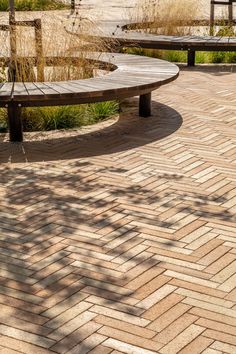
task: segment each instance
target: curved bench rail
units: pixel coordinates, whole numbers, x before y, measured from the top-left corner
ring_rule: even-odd
[[[10,136],[10,141],[22,141],[23,138],[21,116],[21,107],[40,106],[56,106],[80,104],[122,99],[135,96],[140,96],[140,101],[139,110],[140,116],[146,117],[151,115],[151,92],[159,87],[176,79],[179,74],[179,70],[177,66],[171,63],[162,60],[134,55],[103,53],[99,55],[99,61],[107,63],[117,69],[106,75],[99,77],[81,80],[54,82],[26,82],[4,83],[0,89],[0,106],[7,107],[8,111]],[[94,59],[95,55],[91,54],[88,59]]]
[[[150,49],[179,50],[188,51],[188,66],[195,66],[195,51],[236,51],[236,37],[227,37],[205,36],[179,36],[157,35],[136,30],[139,24],[133,23],[128,24],[123,21],[117,22],[111,21],[101,23],[101,29],[105,35],[101,36],[104,40],[114,39],[117,47],[136,47]],[[144,25],[148,26],[148,22]],[[144,24],[140,24],[141,27]],[[131,31],[130,28],[134,28]],[[68,32],[73,33],[68,30]]]

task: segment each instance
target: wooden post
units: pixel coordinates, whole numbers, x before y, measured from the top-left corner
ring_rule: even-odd
[[[195,51],[193,50],[188,50],[188,66],[195,66]]]
[[[71,0],[71,10],[75,10],[75,0]]]
[[[44,81],[44,67],[43,48],[42,30],[42,26],[41,19],[36,19],[34,20],[35,30],[35,45],[36,55],[37,75],[37,81]]]
[[[233,1],[229,0],[229,24],[232,24],[233,22]]]
[[[214,2],[215,1],[211,0],[210,11],[210,34],[211,36],[214,35],[214,28],[215,12]]]
[[[22,142],[23,140],[23,132],[21,116],[21,106],[15,103],[9,103],[8,108],[7,106],[8,114],[8,121],[10,137],[10,141],[13,142]]]
[[[147,117],[151,116],[151,92],[143,95],[140,95],[139,102],[139,116],[142,117]]]
[[[14,0],[9,0],[9,22],[10,42],[10,59],[8,69],[8,81],[10,81],[14,82],[16,78],[16,57],[17,53],[16,40],[16,24],[15,15]]]

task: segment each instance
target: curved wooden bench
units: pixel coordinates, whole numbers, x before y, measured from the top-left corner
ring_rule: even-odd
[[[179,71],[178,66],[162,60],[132,55],[102,53],[99,57],[99,61],[108,62],[115,70],[104,76],[95,78],[80,80],[55,82],[15,83],[6,83],[1,86],[0,91],[0,106],[8,108],[9,128],[11,141],[22,141],[23,139],[21,116],[21,108],[33,106],[56,106],[80,104],[122,99],[135,96],[140,96],[139,111],[140,116],[145,117],[151,115],[151,92],[159,87],[172,81],[178,77]],[[94,59],[91,54],[90,58]]]
[[[236,37],[227,37],[205,36],[177,36],[157,35],[140,32],[134,30],[130,30],[130,28],[135,28],[138,24],[133,23],[129,24],[125,24],[124,21],[116,22],[113,21],[101,23],[101,27],[104,34],[103,38],[107,40],[110,38],[114,38],[118,47],[136,47],[150,49],[179,50],[188,51],[188,66],[195,66],[195,51],[236,51]]]
[[[236,38],[232,37],[196,36],[175,36],[153,35],[149,34],[145,35],[142,35],[135,33],[135,38],[132,34],[132,38],[128,38],[128,36],[124,36],[124,38],[116,38],[120,44],[127,46],[133,45],[134,41],[138,47],[144,48],[155,49],[176,50],[180,50],[187,51],[188,55],[188,66],[195,66],[195,59],[196,51],[236,51]]]

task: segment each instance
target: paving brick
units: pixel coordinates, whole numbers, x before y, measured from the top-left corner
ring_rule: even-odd
[[[113,338],[117,340],[124,341],[127,343],[131,345],[137,346],[145,349],[153,351],[157,351],[163,345],[156,341],[138,336],[124,331],[112,328],[107,326],[103,326],[98,332],[103,335],[109,337]]]
[[[104,342],[107,338],[97,333],[95,333],[86,338],[82,343],[77,345],[72,349],[70,350],[71,354],[77,354],[78,352],[82,354],[85,354],[89,352],[94,348]]]
[[[11,327],[1,324],[0,327],[0,334],[16,339],[25,341],[31,344],[31,343],[40,346],[44,348],[48,348],[54,344],[55,342],[49,338],[38,335],[33,334],[22,330]]]
[[[167,344],[167,345],[160,349],[160,353],[166,354],[167,353],[177,353],[179,352],[196,338],[205,330],[201,327],[194,324],[192,324],[175,338]]]
[[[207,349],[213,342],[214,341],[210,339],[203,336],[199,336],[195,339],[178,353],[182,354],[186,354],[190,353],[195,354],[204,352],[204,349]]]
[[[235,353],[236,302],[235,277],[236,247],[235,238],[236,175],[235,170],[235,93],[236,75],[232,72],[224,74],[214,67],[200,70],[181,70],[179,79],[152,93],[153,115],[145,120],[138,119],[136,98],[124,102],[129,106],[121,115],[94,125],[71,131],[25,134],[26,140],[23,144],[9,144],[4,135],[0,136],[0,302],[1,306],[0,353],[44,354],[55,353],[125,354],[178,353]],[[102,15],[108,16],[109,11],[107,6]],[[113,18],[118,8],[116,3]],[[80,11],[86,6],[81,4]]]
[[[148,325],[150,321],[137,316],[136,316],[121,312],[101,306],[98,306],[96,305],[89,309],[93,312],[95,313],[121,320],[125,322],[133,324],[138,326],[142,326],[144,327]]]
[[[95,322],[105,326],[109,326],[109,327],[128,332],[137,336],[149,339],[153,338],[155,335],[155,331],[153,331],[147,328],[141,327],[119,320],[101,315],[97,316],[94,320]]]
[[[159,333],[154,339],[161,343],[166,344],[172,340],[184,330],[197,320],[197,316],[194,316],[190,314],[185,314],[184,314]]]
[[[63,339],[58,342],[53,346],[51,348],[52,350],[57,352],[61,354],[63,354],[70,350],[72,348],[73,348],[80,343],[85,339],[98,330],[98,329],[102,326],[92,321],[87,322],[87,323],[80,327],[70,334]]]
[[[156,331],[156,332],[160,332],[185,313],[190,309],[190,308],[191,307],[181,303],[178,303],[166,312],[160,316],[150,324],[147,328],[149,328]]]
[[[218,341],[215,341],[211,346],[211,348],[220,352],[226,352],[224,353],[234,354],[235,352],[235,345],[232,345]]]
[[[211,338],[218,341],[223,341],[221,342],[226,343],[235,346],[236,344],[236,340],[235,335],[231,335],[226,333],[224,333],[214,330],[208,329],[204,332],[204,336]]]
[[[84,312],[80,314],[64,324],[59,327],[49,334],[48,337],[49,337],[55,341],[60,341],[64,338],[69,335],[77,329],[93,319],[96,315],[93,313],[87,311],[85,312],[84,310]]]
[[[6,354],[8,354],[8,350],[14,350],[18,353],[22,353],[26,354],[30,353],[45,354],[49,354],[52,352],[51,351],[46,349],[27,342],[6,336],[0,336],[1,344],[2,345],[6,348]]]
[[[138,354],[153,354],[153,351],[148,350],[135,346],[125,343],[125,342],[109,338],[104,342],[103,343],[104,346],[108,346],[110,348],[117,349],[119,353],[119,349],[120,351],[121,349],[122,353],[131,354],[135,353]]]
[[[154,292],[143,300],[139,302],[136,306],[138,306],[144,309],[148,309],[154,305],[165,297],[171,293],[176,289],[175,287],[171,285],[166,284]]]
[[[236,330],[234,326],[231,326],[224,323],[216,322],[211,320],[205,319],[200,319],[195,323],[198,325],[206,328],[215,330],[220,332],[227,333],[233,335],[235,334],[235,330]]]
[[[149,296],[153,296],[152,295],[157,289],[162,288],[162,286],[168,282],[171,278],[167,276],[165,276],[161,274],[140,288],[135,292],[135,297],[141,299],[139,300],[145,299]],[[168,289],[173,289],[174,291],[174,288],[170,288]],[[163,270],[162,271],[163,273]]]
[[[172,292],[172,293],[161,300],[156,304],[142,314],[142,318],[143,317],[150,320],[154,320],[167,311],[172,307],[183,300],[184,298],[183,296],[176,294]]]

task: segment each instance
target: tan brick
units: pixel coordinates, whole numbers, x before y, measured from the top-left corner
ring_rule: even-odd
[[[235,256],[233,254],[229,253],[227,253],[227,254],[223,256],[210,265],[206,268],[205,267],[205,272],[213,274],[215,274],[219,273],[222,269],[226,267],[235,260]]]
[[[236,285],[236,274],[234,274],[223,283],[219,286],[219,290],[221,290],[229,293],[230,292],[235,289]]]
[[[198,325],[206,328],[215,330],[220,332],[227,333],[233,335],[235,334],[236,328],[233,326],[232,326],[218,322],[207,319],[200,319],[195,323]]]
[[[166,276],[179,279],[180,280],[188,281],[188,282],[204,286],[215,289],[218,285],[217,283],[210,280],[207,280],[192,276],[184,274],[178,273],[180,272],[171,271],[167,270],[164,274]]]
[[[113,349],[118,350],[118,354],[120,350],[122,352],[120,353],[133,354],[153,354],[153,351],[148,350],[141,348],[140,347],[128,344],[122,341],[117,340],[110,338],[103,342],[103,345]]]
[[[93,313],[99,314],[123,321],[129,323],[139,326],[141,326],[146,327],[149,323],[150,321],[140,317],[131,315],[126,313],[121,312],[101,306],[96,306],[96,305],[91,308],[90,307],[90,311],[95,312]]]
[[[95,314],[88,311],[85,311],[61,326],[56,329],[47,336],[56,341],[60,341],[65,337],[69,335],[80,327],[82,326],[93,319],[93,318],[97,316]]]
[[[219,341],[215,341],[211,346],[211,348],[212,348],[218,351],[227,353],[231,354],[235,354],[235,345],[233,345],[225,343]]]
[[[208,354],[222,354],[222,352],[211,348],[207,348],[201,353]]]
[[[201,327],[194,324],[192,324],[174,339],[165,346],[164,347],[160,349],[160,353],[167,354],[178,353],[185,347],[201,334],[204,330],[205,329]]]
[[[174,279],[169,282],[172,285],[183,288],[192,290],[200,293],[207,294],[211,296],[222,298],[224,298],[226,294],[224,292],[217,289],[211,288],[210,287],[192,283],[190,282],[178,279]]]
[[[123,341],[128,344],[136,346],[149,350],[155,351],[159,349],[163,345],[155,341],[126,332],[106,326],[104,326],[97,332],[105,336],[113,338],[117,340]]]
[[[197,320],[197,316],[185,313],[175,321],[173,322],[167,327],[158,334],[154,339],[161,343],[166,344],[172,340],[184,330]]]
[[[70,351],[71,354],[77,354],[78,352],[81,354],[85,354],[89,352],[97,346],[104,342],[107,338],[97,333],[95,333],[84,339],[82,343],[77,345],[72,349]]]
[[[137,336],[142,337],[149,339],[150,339],[155,336],[155,332],[149,329],[144,327],[140,327],[136,325],[112,318],[103,316],[104,315],[98,315],[94,320],[95,322],[105,326],[128,332],[128,333],[133,334]]]
[[[221,240],[217,239],[218,234],[216,234],[212,232],[212,233],[207,234],[206,237],[204,234],[201,240],[197,240],[195,244],[193,245],[194,249],[192,256],[196,257],[201,258],[203,257],[216,248],[222,244],[224,242]]]
[[[154,320],[167,311],[173,306],[174,306],[178,303],[184,299],[184,297],[175,293],[171,293],[171,294],[167,296],[161,300],[156,304],[142,314],[142,318],[143,317],[150,320]]]
[[[98,346],[90,351],[89,354],[108,354],[112,352],[112,354],[114,354],[114,351],[111,351],[113,350],[107,347],[102,346],[104,345],[98,345]]]
[[[183,354],[189,354],[187,353],[196,354],[201,353],[210,346],[213,342],[213,340],[205,337],[204,336],[200,336],[195,339],[183,349],[178,353]]]
[[[149,282],[153,279],[155,278],[163,272],[163,270],[157,267],[154,267],[144,272],[136,278],[131,281],[127,284],[127,287],[132,290],[135,290],[141,287]],[[158,261],[155,262],[158,263]]]
[[[236,319],[231,316],[223,315],[224,314],[214,312],[196,307],[197,308],[194,308],[190,309],[189,313],[191,313],[197,316],[201,317],[215,321],[222,323],[228,324],[234,326],[236,326]]]
[[[232,335],[228,334],[213,330],[209,329],[208,329],[204,332],[204,336],[211,338],[217,341],[221,341],[221,342],[236,346],[236,339],[235,335]]]
[[[155,331],[160,332],[185,313],[190,309],[190,306],[180,303],[178,303],[166,312],[160,316],[150,324],[146,327]]]
[[[80,314],[85,311],[92,307],[92,304],[91,304],[87,302],[83,301],[78,304],[74,306],[72,306],[67,310],[63,312],[46,323],[45,324],[46,327],[53,329],[55,329],[62,326],[63,324],[68,322],[79,315]]]
[[[18,354],[19,352],[22,353],[27,354],[31,353],[44,354],[51,354],[51,351],[46,349],[27,342],[25,341],[19,340],[6,336],[0,336],[0,344],[7,348],[7,350],[15,350]],[[5,353],[8,354],[8,352]]]
[[[217,274],[212,278],[212,280],[218,282],[222,284],[224,282],[228,279],[234,274],[236,265],[236,261],[234,261],[223,269]]]
[[[148,309],[154,305],[165,297],[172,293],[172,292],[177,288],[173,286],[168,284],[165,284],[157,290],[152,293],[152,294],[148,296],[137,304],[136,306],[138,306],[143,309]]]
[[[190,290],[180,288],[176,290],[176,293],[189,298],[198,299],[198,300],[208,302],[208,303],[218,305],[222,307],[230,308],[235,304],[231,301],[228,301],[223,299],[197,292]]]
[[[92,321],[87,322],[87,323],[80,327],[70,334],[63,339],[58,342],[53,346],[51,348],[52,350],[57,352],[61,354],[63,354],[70,350],[72,348],[74,348],[77,344],[81,342],[95,332],[102,326]]]
[[[187,298],[183,300],[183,303],[188,304],[188,305],[197,307],[208,310],[214,312],[219,313],[223,315],[229,316],[235,318],[236,318],[236,311],[231,309],[220,306],[196,299]]]
[[[227,253],[230,249],[231,248],[226,247],[221,245],[202,258],[198,261],[200,264],[208,266]]]
[[[54,344],[55,342],[49,338],[34,334],[18,329],[1,324],[0,327],[0,334],[19,340],[23,340],[31,344],[37,345],[44,348],[48,348]],[[1,344],[3,344],[2,341]]]

